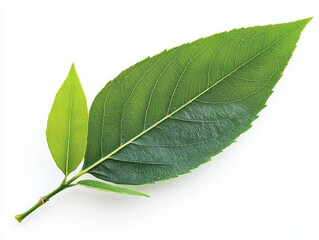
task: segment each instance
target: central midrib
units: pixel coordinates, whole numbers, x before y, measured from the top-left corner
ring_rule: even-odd
[[[110,153],[93,164],[80,172],[83,174],[86,173],[114,155],[115,154],[140,137],[157,126],[158,125],[191,103],[196,99],[201,96],[226,79],[236,72],[244,66],[253,60],[261,54],[273,46],[278,42],[284,38],[301,25],[298,25],[282,36],[275,41],[271,44],[255,55],[248,60],[243,63],[228,74],[209,87],[201,93],[196,96],[171,113],[167,115],[159,121],[154,124],[137,135],[133,138],[122,145]]]
[[[67,148],[66,164],[65,167],[65,174],[67,177],[69,170],[69,163],[70,151],[70,147],[71,129],[72,116],[73,100],[73,94],[74,86],[73,79],[71,79],[71,88],[70,103],[69,112],[68,127],[68,131]]]

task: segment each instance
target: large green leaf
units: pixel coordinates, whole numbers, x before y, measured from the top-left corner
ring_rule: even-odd
[[[79,79],[75,69],[74,65],[73,63],[67,77],[63,84],[56,95],[48,118],[46,134],[48,145],[51,153],[57,165],[66,176],[71,172],[75,170],[82,160],[84,156],[87,142],[87,132],[88,112],[85,94],[84,93]]]
[[[96,190],[107,192],[112,192],[116,193],[129,195],[140,196],[149,197],[149,195],[131,189],[115,186],[102,182],[94,180],[82,180],[77,183],[77,184],[82,186]]]
[[[205,162],[231,144],[242,133],[251,127],[252,122],[263,108],[275,85],[281,76],[295,48],[301,32],[310,19],[305,19],[289,23],[237,29],[207,37],[163,52],[151,58],[147,58],[126,70],[104,87],[94,100],[90,112],[88,142],[84,168],[96,177],[112,182],[124,184],[143,184],[174,177],[187,172]]]

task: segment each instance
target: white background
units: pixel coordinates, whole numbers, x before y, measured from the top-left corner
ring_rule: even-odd
[[[5,240],[18,239],[36,240],[51,239],[156,239],[281,240],[319,240],[319,155],[318,151],[319,121],[318,107],[319,99],[318,59],[319,47],[319,8],[314,1],[206,1],[161,1],[157,2],[145,1],[48,1],[8,0],[1,3],[1,38],[0,133],[1,174],[0,185],[0,238]],[[89,105],[102,87],[124,69],[150,55],[195,39],[233,28],[291,21],[311,16],[315,17],[304,30],[296,50],[273,94],[251,130],[240,137],[238,141],[208,163],[195,170],[190,174],[154,185],[139,186],[135,188],[151,195],[150,199],[103,193],[78,187],[62,192],[20,224],[15,221],[14,215],[27,209],[42,195],[47,193],[57,186],[63,177],[51,157],[46,144],[45,132],[47,116],[56,92],[67,75],[70,65],[74,62],[86,93]]]

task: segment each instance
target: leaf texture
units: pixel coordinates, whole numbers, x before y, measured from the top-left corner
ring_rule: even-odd
[[[275,85],[280,78],[295,48],[301,32],[310,19],[304,19],[289,23],[243,28],[221,33],[180,46],[146,59],[129,68],[107,84],[96,97],[90,110],[88,144],[83,169],[89,168],[91,174],[105,180],[122,184],[145,184],[178,176],[187,172],[205,162],[231,144],[242,133],[251,127],[252,122],[263,108]]]
[[[87,134],[88,112],[86,98],[76,71],[74,64],[73,63],[66,79],[56,95],[48,118],[46,134],[48,145],[53,158],[59,168],[66,176],[71,172],[75,170],[82,160],[85,154],[87,139]]]
[[[85,187],[101,191],[108,192],[112,192],[116,193],[129,195],[140,196],[149,197],[149,195],[131,189],[115,186],[102,182],[94,180],[82,180],[77,183],[77,184]]]

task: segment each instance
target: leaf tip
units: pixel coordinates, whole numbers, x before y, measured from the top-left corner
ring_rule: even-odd
[[[151,198],[151,196],[144,193],[143,193],[140,195],[147,198]]]
[[[71,70],[68,72],[72,73],[70,72],[76,73],[76,70],[74,62],[72,62],[70,69]]]
[[[303,29],[313,18],[313,16],[310,17],[302,19],[295,21],[301,23],[300,25],[301,25]]]
[[[302,21],[306,24],[308,24],[313,18],[313,16],[300,20]]]

